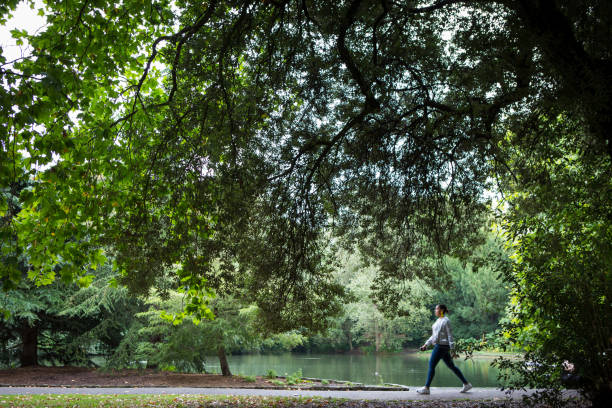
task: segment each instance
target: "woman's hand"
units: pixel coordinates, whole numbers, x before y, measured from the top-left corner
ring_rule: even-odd
[[[421,352],[422,351],[425,351],[427,347],[425,346],[427,345],[424,345],[420,347]]]

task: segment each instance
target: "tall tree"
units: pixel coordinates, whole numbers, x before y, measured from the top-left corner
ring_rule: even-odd
[[[4,294],[0,299],[0,307],[7,313],[0,322],[0,341],[3,346],[2,351],[3,363],[10,364],[17,362],[22,366],[34,366],[40,364],[62,364],[95,365],[92,356],[107,357],[119,344],[133,317],[133,313],[138,310],[138,300],[128,297],[125,289],[108,287],[108,273],[104,273],[87,288],[80,288],[75,284],[64,284],[58,281],[52,284],[39,287],[24,279],[18,287]]]

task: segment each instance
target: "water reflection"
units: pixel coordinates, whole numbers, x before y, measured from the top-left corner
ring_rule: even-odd
[[[425,381],[427,372],[429,353],[416,353],[355,355],[339,354],[299,354],[286,353],[273,355],[238,355],[229,357],[230,368],[234,374],[255,375],[265,375],[269,370],[273,370],[279,375],[291,374],[301,369],[304,377],[309,377],[344,380],[369,384],[377,384],[381,382],[401,384],[412,386],[422,385]],[[455,360],[455,364],[459,367],[469,381],[476,387],[494,387],[498,386],[497,378],[498,370],[490,366],[491,358],[477,358],[466,361],[460,358]],[[460,387],[461,383],[453,373],[441,362],[436,369],[436,374],[432,386],[455,386]],[[212,356],[208,361],[207,370],[219,372],[218,363]]]

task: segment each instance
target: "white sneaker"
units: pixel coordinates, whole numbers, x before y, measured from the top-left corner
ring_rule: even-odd
[[[473,387],[470,382],[466,384],[465,383],[460,391],[461,393],[465,393]]]
[[[427,395],[430,394],[430,391],[428,387],[423,387],[415,391],[419,394]]]

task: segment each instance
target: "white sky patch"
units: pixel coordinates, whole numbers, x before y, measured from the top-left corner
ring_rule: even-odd
[[[22,45],[18,45],[16,39],[12,37],[11,30],[23,30],[32,35],[45,30],[46,24],[46,18],[38,14],[39,9],[44,8],[44,3],[40,0],[34,0],[34,8],[31,7],[29,2],[22,1],[13,12],[11,17],[4,25],[0,26],[0,46],[2,54],[7,60],[3,68],[12,69],[13,62],[19,59],[29,57],[31,53],[31,48],[25,39]],[[52,152],[52,162],[44,167],[37,164],[34,166],[38,171],[42,171],[56,163],[60,156]],[[29,152],[21,149],[20,153],[25,157],[29,157]],[[44,127],[40,126],[34,126],[34,130],[43,131]]]
[[[26,30],[30,35],[45,29],[46,21],[45,17],[38,15],[38,9],[43,8],[44,4],[39,0],[35,0],[33,10],[27,2],[21,2],[13,13],[13,17],[8,20],[6,24],[0,27],[0,45],[3,54],[8,62],[29,55],[29,47],[27,42],[20,46],[16,44],[16,40],[12,36],[10,31],[15,29],[22,30]]]

